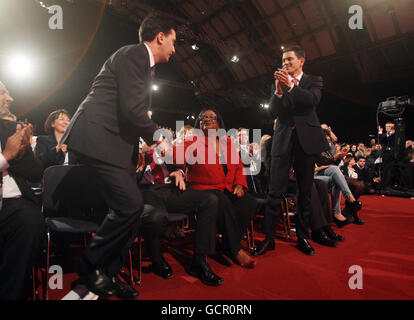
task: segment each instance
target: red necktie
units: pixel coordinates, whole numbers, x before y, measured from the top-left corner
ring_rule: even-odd
[[[297,86],[299,81],[297,80],[299,79],[293,78],[293,80],[292,80],[295,86],[296,85]]]

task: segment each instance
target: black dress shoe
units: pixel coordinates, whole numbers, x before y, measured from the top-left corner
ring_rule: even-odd
[[[126,300],[135,300],[139,297],[139,292],[132,287],[121,281],[120,280],[117,276],[112,276],[111,280],[115,289],[115,296],[121,299]]]
[[[207,285],[212,286],[217,286],[221,285],[224,281],[224,280],[215,274],[211,269],[209,265],[206,261],[197,264],[193,262],[191,265],[189,272],[190,275],[195,277],[201,280],[201,282]]]
[[[320,232],[312,232],[312,240],[322,245],[331,247],[335,247],[338,245],[337,242],[329,238],[327,234],[323,231],[318,231]]]
[[[297,244],[298,249],[304,253],[308,255],[312,255],[314,254],[314,250],[310,244],[309,244],[308,240],[299,238]]]
[[[365,223],[364,221],[360,219],[356,214],[354,217],[354,219],[352,223],[359,225],[364,225]]]
[[[344,237],[340,235],[335,233],[330,227],[331,226],[326,226],[324,229],[329,238],[336,241],[344,241]]]
[[[86,287],[90,291],[102,298],[108,298],[116,294],[116,289],[110,277],[106,275],[101,269],[96,269],[87,273],[85,270],[78,271],[79,276],[81,281]]]
[[[254,256],[258,256],[262,255],[266,253],[266,251],[270,251],[275,250],[275,243],[274,239],[270,238],[266,238],[264,241],[259,244],[256,248],[252,250],[252,255]]]
[[[233,262],[222,253],[221,252],[217,252],[216,254],[210,255],[210,257],[218,262],[223,265],[227,267],[231,267],[233,264]]]
[[[353,219],[349,218],[345,219],[347,220],[342,221],[338,219],[334,216],[333,219],[334,223],[336,224],[338,228],[341,228],[351,223],[352,223]]]
[[[161,256],[159,260],[160,261],[154,262],[152,264],[152,269],[154,273],[161,277],[165,279],[168,279],[172,277],[173,273],[173,271],[171,267],[164,258],[164,257]]]
[[[352,210],[356,212],[357,211],[361,210],[362,206],[362,202],[357,200],[353,202],[346,201],[346,206],[351,208]]]

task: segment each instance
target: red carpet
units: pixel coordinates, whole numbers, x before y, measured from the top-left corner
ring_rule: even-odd
[[[168,280],[164,280],[151,273],[144,273],[142,286],[136,288],[141,292],[140,300],[225,300],[234,299],[238,300],[319,299],[414,299],[414,200],[408,199],[377,196],[364,196],[361,200],[364,204],[360,217],[367,223],[362,226],[352,224],[340,229],[334,228],[334,230],[345,237],[345,241],[340,243],[337,248],[324,247],[312,242],[315,252],[315,256],[306,256],[295,248],[295,243],[276,239],[276,251],[269,252],[264,256],[257,258],[257,267],[252,270],[247,270],[235,265],[229,268],[221,265],[209,258],[209,261],[214,271],[225,279],[221,287],[208,287],[186,273],[184,268],[190,261],[190,255],[176,254],[173,249],[164,254],[174,269],[174,276]],[[363,289],[350,290],[348,283],[349,279],[353,274],[348,273],[349,268],[354,265],[361,266],[363,273]],[[75,273],[64,275],[64,288],[60,290],[53,290],[49,293],[52,299],[60,299],[70,291],[70,282],[77,278]],[[256,238],[261,239],[263,235],[256,232]],[[144,268],[150,263],[145,261]]]

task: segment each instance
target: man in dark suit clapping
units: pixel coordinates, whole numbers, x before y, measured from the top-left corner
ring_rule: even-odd
[[[274,237],[275,229],[281,213],[281,197],[288,187],[289,171],[293,165],[299,191],[296,219],[296,231],[298,239],[298,248],[306,254],[312,255],[314,251],[308,242],[309,236],[308,230],[311,205],[310,201],[316,156],[322,152],[329,149],[316,113],[316,108],[321,98],[321,91],[323,82],[321,77],[304,74],[302,70],[305,60],[305,54],[302,48],[298,46],[283,49],[282,63],[284,67],[274,73],[275,83],[272,88],[272,95],[269,106],[277,118],[278,122],[273,138],[271,156],[270,183],[265,214],[264,229],[267,238],[256,248],[255,255],[262,255],[268,250],[275,250]]]
[[[153,137],[157,126],[149,119],[148,112],[151,102],[151,83],[154,72],[154,66],[158,63],[166,63],[175,52],[176,35],[173,21],[158,15],[151,15],[144,20],[139,30],[140,44],[123,46],[108,59],[95,79],[88,95],[79,107],[67,129],[61,143],[66,143],[69,150],[74,151],[80,162],[90,167],[96,174],[108,206],[112,209],[101,225],[82,257],[79,268],[79,276],[89,290],[103,297],[115,295],[123,299],[136,299],[139,294],[135,289],[120,281],[117,275],[122,265],[123,257],[127,252],[127,247],[134,235],[143,207],[143,201],[135,179],[136,160],[133,155],[141,136],[150,146],[159,139]]]

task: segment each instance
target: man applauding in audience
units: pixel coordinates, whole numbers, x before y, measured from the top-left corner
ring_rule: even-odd
[[[28,273],[35,263],[41,251],[40,246],[42,236],[44,232],[44,221],[39,208],[35,202],[35,198],[25,180],[39,180],[42,175],[42,167],[40,161],[35,159],[29,142],[32,129],[31,125],[25,127],[13,121],[5,120],[1,116],[0,123],[0,139],[1,143],[0,166],[2,177],[2,183],[0,183],[0,284],[0,300],[13,299],[24,299],[24,286]],[[0,81],[0,115],[10,114],[9,106],[13,101],[4,85]]]

